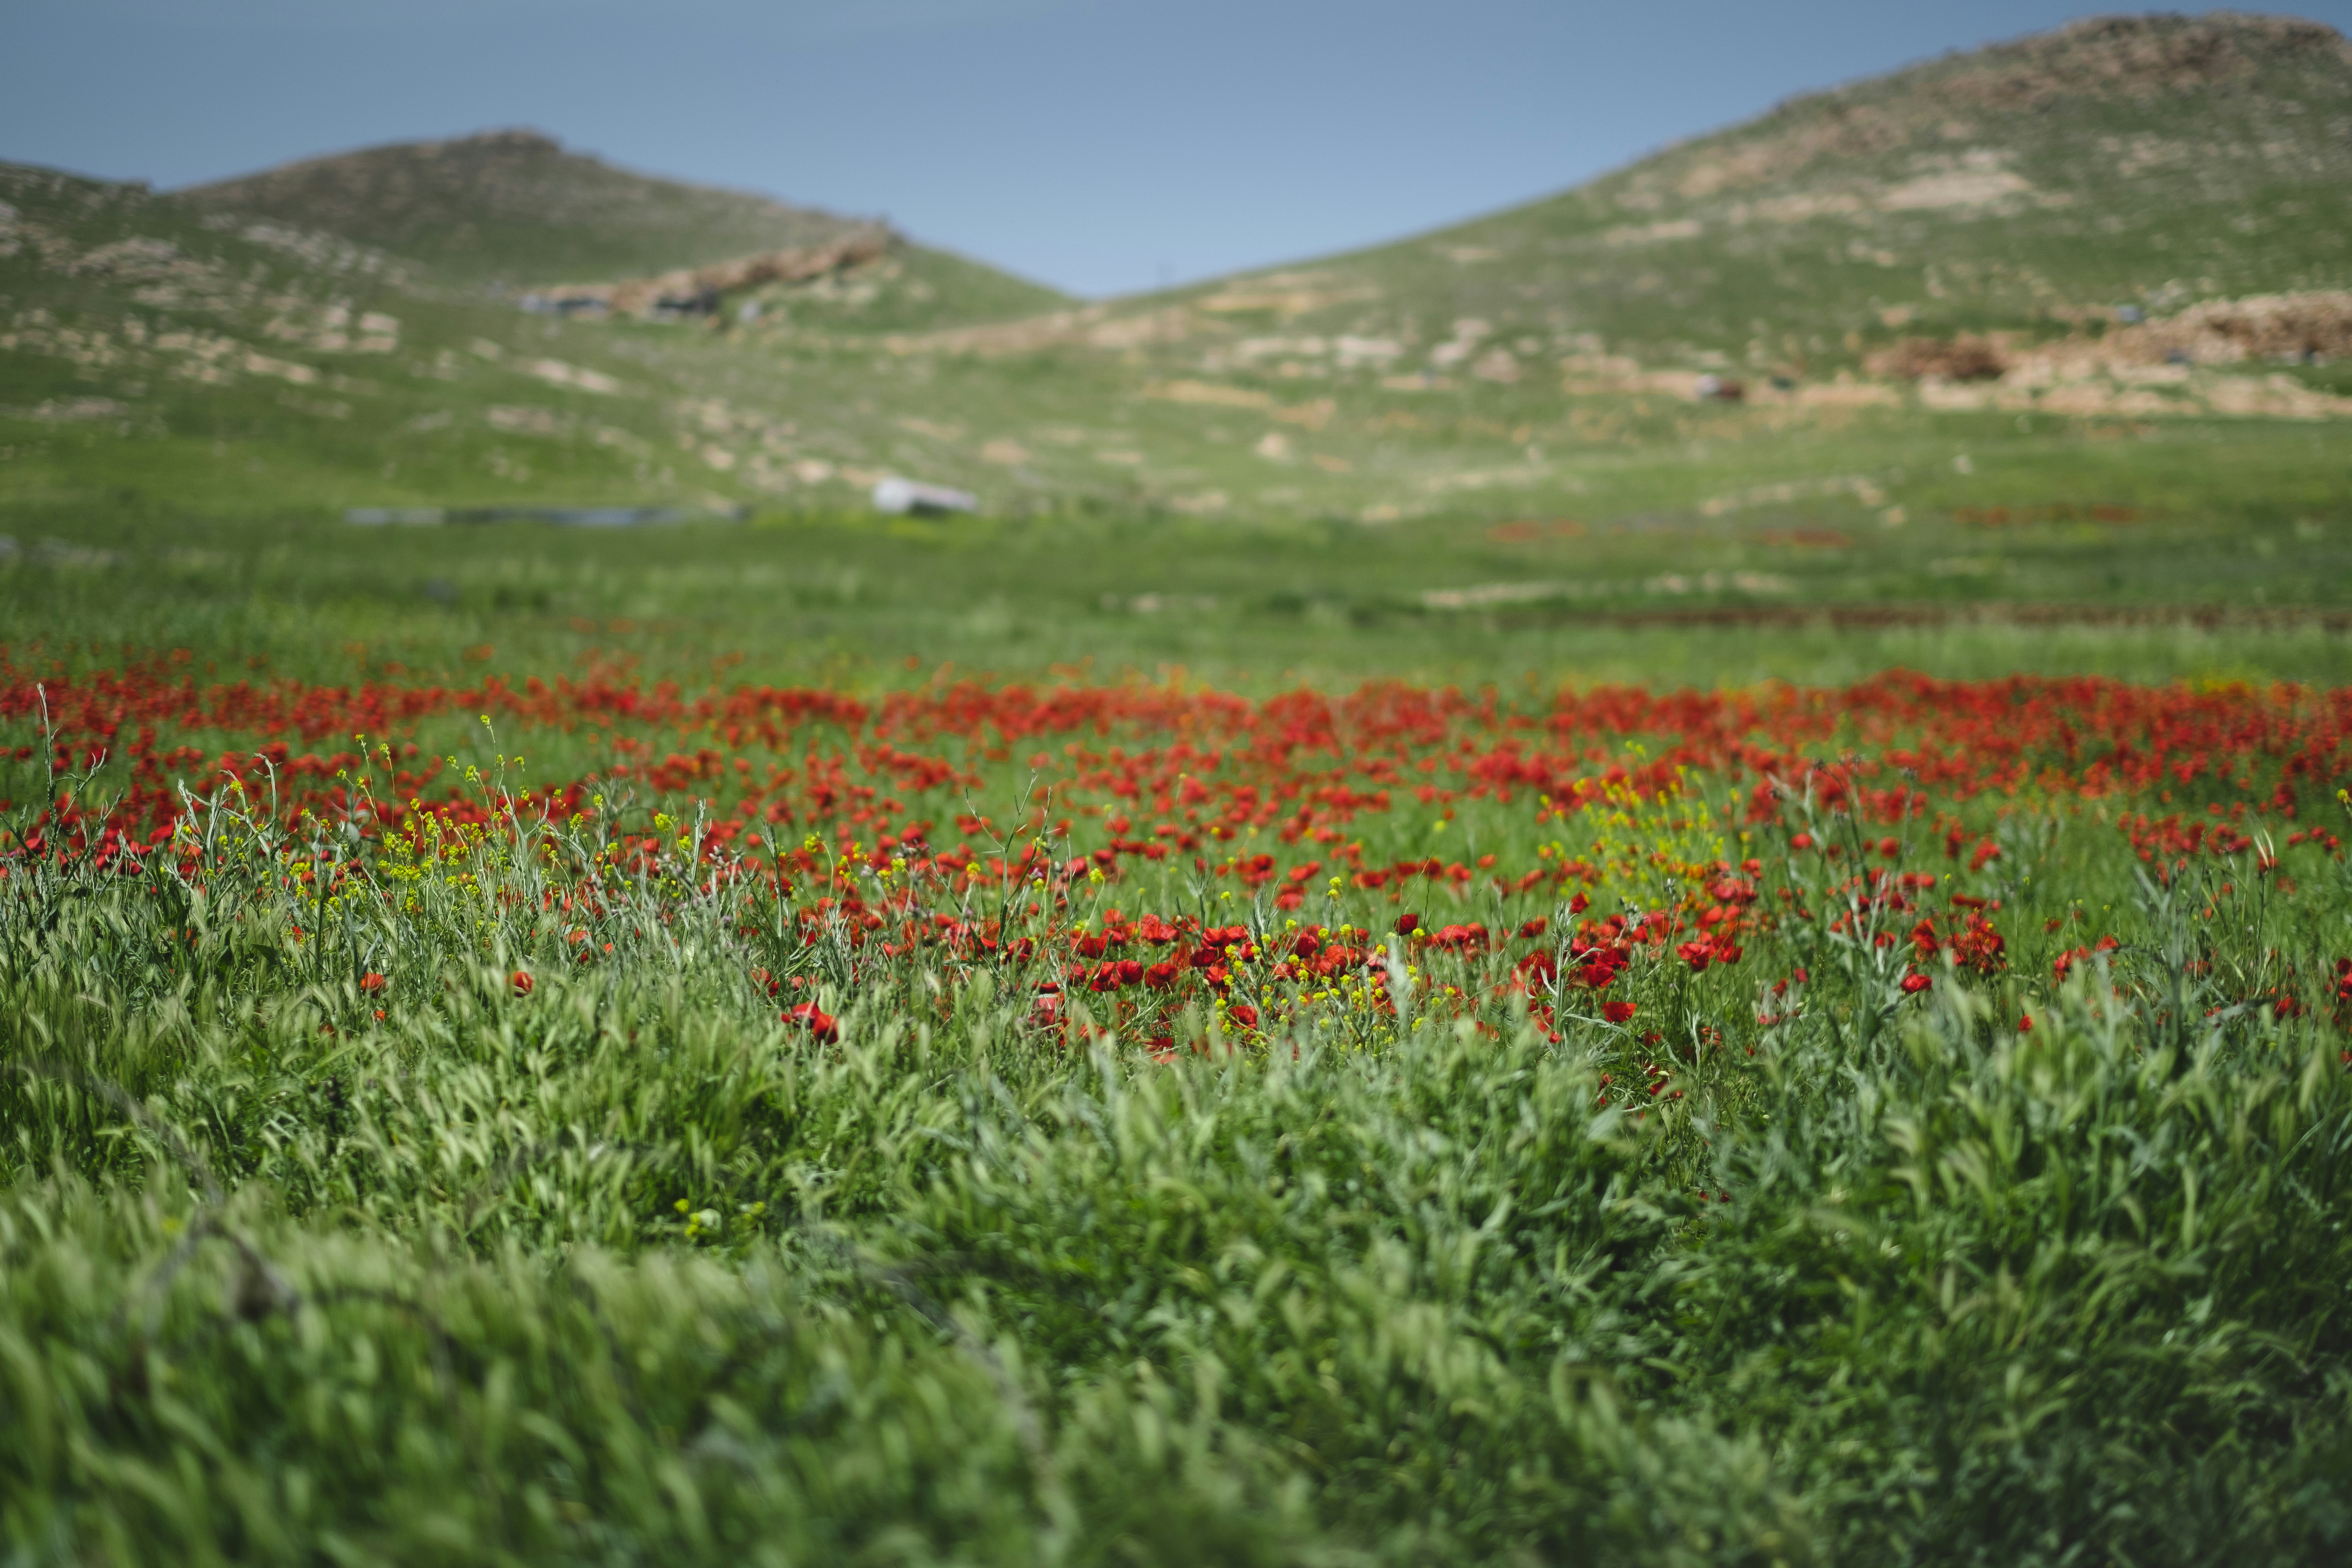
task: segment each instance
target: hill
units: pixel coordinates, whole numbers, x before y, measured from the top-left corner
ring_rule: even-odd
[[[178,194],[197,207],[320,230],[431,265],[442,276],[471,281],[614,279],[717,262],[751,253],[835,241],[860,227],[856,221],[757,195],[636,174],[572,151],[538,132],[510,129],[447,140],[393,144],[301,161],[237,178],[187,188]]]
[[[635,174],[566,148],[540,132],[510,129],[440,141],[398,143],[309,160],[176,193],[199,210],[326,232],[409,259],[446,282],[499,285],[516,294],[534,285],[617,282],[737,261],[764,253],[831,247],[880,227],[874,223],[782,203],[767,196]],[[993,319],[1054,308],[1067,301],[1056,292],[953,256],[898,241],[896,277],[917,282],[909,319],[931,322]]]
[[[815,275],[749,271],[696,321],[524,317],[510,297],[526,285],[639,279],[842,233],[841,219],[619,173],[520,132],[355,154],[168,197],[18,169],[2,193],[24,235],[0,266],[16,325],[0,338],[2,506],[131,489],[288,507],[711,500],[816,510],[862,505],[862,488],[892,470],[976,489],[990,510],[1503,526],[1507,548],[1465,547],[1457,581],[1426,586],[1486,607],[1497,582],[1570,605],[1604,536],[1712,540],[1742,559],[1711,574],[1643,570],[1637,594],[1673,605],[1813,599],[1830,590],[1795,561],[1849,560],[1853,595],[1877,592],[1853,541],[1881,536],[1949,566],[1953,591],[2017,591],[1980,519],[2173,518],[2185,526],[2352,517],[2327,424],[2352,412],[2352,53],[2315,24],[2231,16],[2103,19],[1802,98],[1547,200],[1384,247],[1132,299],[1076,305],[979,265],[901,240]],[[398,317],[397,346],[367,358],[335,311]],[[347,391],[328,398],[246,368],[257,355]],[[64,425],[26,412],[90,401],[131,412]],[[196,374],[157,343],[226,340]],[[156,242],[212,283],[152,279]],[[248,442],[257,470],[207,456]],[[508,298],[478,286],[495,257]]]
[[[1173,295],[1193,310],[1297,337],[1352,332],[1405,342],[1403,360],[1463,366],[1484,354],[1539,361],[1601,341],[1612,355],[1736,364],[1797,376],[1862,364],[1867,352],[1898,335],[2007,329],[2051,336],[2109,318],[2119,304],[2158,312],[2201,300],[2352,284],[2352,47],[2329,27],[2294,19],[2222,15],[2103,18],[1790,100],[1756,121],[1685,142],[1557,196],[1394,244]],[[1524,353],[1511,340],[1528,333],[1541,346]]]

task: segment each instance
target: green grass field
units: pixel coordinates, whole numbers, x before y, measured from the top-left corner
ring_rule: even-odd
[[[1066,510],[1026,519],[895,520],[852,513],[756,512],[750,521],[606,531],[530,524],[352,528],[309,508],[247,520],[100,500],[16,510],[0,589],[16,645],[76,662],[117,660],[124,648],[193,647],[223,670],[242,665],[310,680],[550,675],[592,657],[627,658],[650,675],[885,686],[929,679],[938,668],[1028,679],[1058,670],[1107,679],[1176,671],[1252,692],[1394,676],[1431,684],[1840,682],[1893,666],[1952,676],[2084,672],[2145,679],[2341,681],[2346,672],[2352,505],[2319,477],[2333,458],[2318,434],[2290,425],[2242,427],[2197,441],[2048,447],[1980,429],[1971,477],[1925,471],[1900,526],[1849,498],[1762,503],[1713,517],[1693,508],[1600,520],[1463,516],[1381,526],[1339,519],[1240,522]],[[2251,476],[2303,463],[2314,476],[2309,494],[2285,496]],[[1992,523],[1967,497],[2011,497],[2009,520]],[[1650,483],[1692,480],[1663,460]]]
[[[1062,516],[937,524],[815,516],[615,532],[169,518],[126,506],[6,561],[7,879],[1,884],[0,1531],[25,1562],[2318,1562],[2346,1545],[2348,1082],[2336,960],[2352,951],[2352,888],[2336,851],[2345,632],[2319,617],[2332,534],[2273,514],[2230,542],[2177,521],[1853,524],[1850,546],[1766,548],[1729,531],[1546,535]],[[2097,672],[2189,685],[1821,697],[1826,729],[1765,705],[1725,731],[1672,705],[1628,719],[1595,683],[1842,682],[1895,663],[1961,677]],[[1805,574],[1803,602],[1961,609],[1941,625],[1657,621],[1649,578],[1754,567]],[[1327,757],[1286,692],[1390,676],[1467,695],[1350,699]],[[1145,963],[1213,934],[1232,972],[1082,985],[1106,940]],[[1918,558],[1999,553],[2008,605],[2075,605],[2051,625],[1958,595]],[[1593,596],[1432,609],[1430,588],[1527,577],[1527,560]],[[1552,813],[1508,777],[1532,748],[1587,795]],[[97,826],[173,820],[184,837],[111,860]],[[935,729],[838,708],[856,698],[937,705]],[[1093,707],[1057,719],[994,684],[1017,678]],[[1129,812],[1200,855],[1130,856]],[[1597,988],[1571,978],[1591,941],[1626,955]],[[956,933],[899,948],[887,921],[938,917]],[[2227,605],[2212,624],[2085,616]],[[1364,881],[1427,855],[1460,877]]]
[[[913,243],[815,278],[741,289],[692,321],[526,316],[515,292],[825,240],[843,220],[615,171],[518,135],[375,150],[174,195],[0,163],[0,1564],[2281,1564],[2352,1556],[2352,493],[2343,40],[2308,24],[2225,16],[2097,21],[1801,100],[1541,204],[1316,264],[1092,306]],[[520,521],[352,526],[344,508],[671,507],[708,520],[604,530]],[[971,487],[977,517],[882,518],[864,495],[891,472]],[[1990,356],[1948,379],[1887,357]]]

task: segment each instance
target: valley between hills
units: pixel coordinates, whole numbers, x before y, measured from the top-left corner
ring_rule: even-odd
[[[978,499],[959,537],[1039,553],[1087,614],[1216,621],[1280,604],[1306,624],[1373,628],[1399,615],[1495,626],[1633,616],[1706,623],[1814,615],[1966,616],[2039,605],[2126,622],[2198,605],[2256,619],[2333,615],[2352,505],[2340,435],[2352,408],[2352,47],[2315,23],[2221,15],[2102,19],[1808,95],[1544,200],[1372,248],[1134,297],[1083,302],[865,220],[622,171],[526,131],[370,149],[171,193],[0,165],[0,528],[53,565],[228,517],[314,531],[355,507],[406,518],[595,506],[849,528],[887,476],[955,486]],[[1313,581],[1268,590],[1230,545],[1234,533],[1339,545]],[[1123,570],[1097,576],[1045,524],[1116,542]],[[578,609],[580,596],[541,583],[518,602]]]

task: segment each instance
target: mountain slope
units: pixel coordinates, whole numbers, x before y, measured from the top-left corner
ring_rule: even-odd
[[[900,241],[851,267],[739,288],[694,321],[548,319],[513,308],[523,285],[582,279],[598,263],[565,172],[602,166],[490,139],[464,156],[386,149],[373,168],[544,167],[560,188],[508,204],[545,217],[504,300],[412,254],[438,245],[413,182],[376,216],[348,212],[348,182],[312,163],[266,212],[0,167],[0,507],[139,489],[190,504],[300,506],[714,500],[837,509],[888,471],[974,489],[989,510],[1500,523],[1565,595],[1587,526],[1775,541],[1758,562],[1926,517],[2092,521],[2177,512],[2313,523],[2352,511],[2335,422],[2352,415],[2352,67],[2338,36],[2308,24],[2221,16],[2101,20],[1812,96],[1542,202],[1386,247],[1140,298],[1076,306],[975,263]],[[622,278],[687,265],[698,252],[649,223],[603,258]],[[1790,594],[1802,574],[1754,563],[1721,579],[1723,595]],[[1972,542],[1928,556],[1962,578],[2000,570]],[[324,233],[313,212],[407,245],[400,253]],[[799,237],[747,220],[709,252]],[[1659,593],[1718,594],[1716,576],[1665,574]],[[444,217],[475,211],[443,189]]]
[[[708,264],[751,253],[836,240],[859,226],[855,221],[751,195],[640,175],[565,149],[551,138],[529,131],[501,131],[443,141],[393,144],[304,161],[176,193],[194,205],[329,232],[427,264],[449,278],[469,281],[597,280]]]
[[[612,352],[612,339],[573,323],[533,321],[486,299],[423,284],[411,263],[332,235],[203,209],[172,196],[22,165],[0,164],[0,504],[68,506],[94,498],[203,510],[318,508],[352,501],[474,505],[561,497],[731,500],[730,491],[664,482],[682,387]]]
[[[618,281],[702,267],[766,252],[827,245],[876,226],[868,222],[785,204],[765,196],[635,174],[571,150],[534,131],[502,131],[443,141],[394,144],[309,160],[175,193],[204,210],[331,233],[422,264],[440,278],[461,283],[504,283],[518,290],[535,285]],[[1066,301],[1055,291],[950,255],[901,244],[901,263],[931,280],[911,318],[935,321],[989,319],[1052,308]]]
[[[1756,121],[1688,142],[1558,196],[1398,243],[1176,295],[1195,310],[1285,331],[1400,335],[1423,355],[1457,337],[1451,323],[1470,317],[1509,355],[1508,336],[1535,333],[1549,354],[1596,333],[1612,353],[1645,360],[1707,354],[1793,374],[1859,363],[1869,347],[1899,333],[2003,327],[2058,331],[2129,302],[2161,310],[2198,299],[2352,286],[2352,48],[2329,27],[2290,19],[2222,15],[2103,18],[1791,100]]]

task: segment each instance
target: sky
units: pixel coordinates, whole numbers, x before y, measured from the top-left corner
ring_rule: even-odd
[[[21,0],[0,53],[0,158],[174,187],[356,146],[526,125],[627,167],[888,220],[909,235],[1087,297],[1131,291],[1384,241],[1554,192],[1680,139],[1746,119],[1789,96],[2116,8],[2032,0]],[[2294,14],[2352,29],[2352,0],[2306,0]]]

